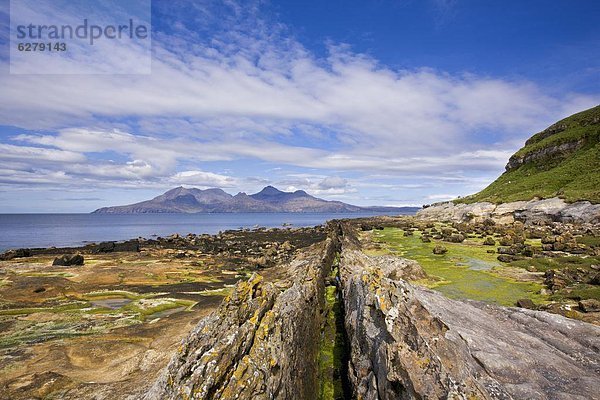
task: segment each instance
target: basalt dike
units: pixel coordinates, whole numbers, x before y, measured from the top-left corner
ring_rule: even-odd
[[[480,302],[451,300],[436,292],[407,283],[425,275],[417,262],[393,256],[370,256],[364,253],[357,237],[358,223],[334,221],[329,223],[327,240],[297,251],[293,259],[280,267],[283,272],[278,279],[267,281],[258,273],[239,283],[216,312],[201,321],[182,344],[160,377],[142,398],[147,399],[509,399],[600,399],[600,327],[541,311],[495,306]]]

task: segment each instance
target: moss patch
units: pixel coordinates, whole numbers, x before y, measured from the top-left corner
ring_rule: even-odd
[[[326,289],[326,305],[324,327],[322,333],[319,350],[319,400],[328,400],[345,399],[342,379],[343,373],[343,362],[346,350],[343,321],[342,310],[340,302],[337,295],[337,290],[335,286],[328,286]]]

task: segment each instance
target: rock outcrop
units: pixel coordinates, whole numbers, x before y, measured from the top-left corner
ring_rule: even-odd
[[[351,349],[350,376],[355,398],[368,400],[429,398],[434,399],[588,399],[599,398],[600,376],[600,327],[543,312],[494,306],[479,302],[451,300],[434,291],[415,287],[402,280],[404,264],[396,263],[395,271],[378,269],[360,251],[342,251],[340,272],[345,310],[345,321]]]
[[[76,254],[70,255],[66,254],[59,257],[55,258],[52,264],[54,266],[64,266],[83,265],[84,263],[84,257],[80,254]]]
[[[317,397],[317,356],[324,298],[324,284],[327,267],[331,265],[335,252],[334,244],[330,239],[321,244],[313,246],[285,267],[290,277],[278,285],[264,282],[260,276],[255,274],[246,282],[239,283],[231,296],[226,298],[218,311],[200,322],[180,348],[160,379],[144,399],[304,399],[311,400]]]
[[[559,198],[550,198],[551,199],[512,202],[497,205],[492,203],[486,202],[468,204],[448,202],[432,205],[418,212],[417,217],[421,219],[460,222],[480,222],[489,218],[500,224],[508,224],[518,221],[534,223],[543,222],[588,223],[600,223],[600,204],[592,204],[586,201],[575,202],[570,204]]]

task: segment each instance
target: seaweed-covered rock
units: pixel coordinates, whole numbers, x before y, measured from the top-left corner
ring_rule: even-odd
[[[489,236],[484,240],[483,245],[490,246],[494,246],[496,245],[496,241],[490,236]]]
[[[9,250],[1,254],[0,255],[0,260],[8,261],[9,260],[16,258],[21,258],[30,257],[32,254],[31,250],[26,248],[20,248],[22,249]]]
[[[81,254],[77,254],[71,255],[66,254],[59,257],[55,258],[52,264],[54,266],[67,266],[84,265],[84,258]]]
[[[433,254],[440,255],[447,253],[447,248],[441,245],[437,245],[432,249]]]

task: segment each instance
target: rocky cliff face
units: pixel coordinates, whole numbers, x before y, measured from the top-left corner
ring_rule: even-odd
[[[350,388],[343,398],[370,399],[597,399],[600,385],[600,327],[543,312],[494,306],[479,302],[450,300],[436,292],[411,285],[404,279],[419,279],[425,274],[417,263],[392,256],[367,256],[362,252],[353,223],[331,223],[329,239],[297,254],[294,261],[285,266],[286,277],[275,284],[265,282],[257,275],[239,284],[216,313],[202,321],[183,344],[161,377],[146,395],[144,399],[318,399],[318,360],[326,283],[336,282],[344,310],[341,316],[348,344],[348,367],[342,369]],[[330,271],[337,271],[333,280]]]
[[[506,166],[506,171],[513,171],[526,164],[539,163],[545,160],[552,160],[555,162],[560,159],[564,159],[585,145],[585,140],[581,139],[542,148],[523,154],[516,154],[511,156]]]

